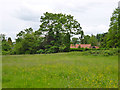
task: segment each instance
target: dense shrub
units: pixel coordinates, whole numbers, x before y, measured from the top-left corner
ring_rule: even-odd
[[[90,50],[84,54],[97,55],[102,55],[107,56],[118,55],[118,49],[116,48],[112,48],[108,50],[102,50],[104,49],[100,50]]]
[[[55,53],[59,52],[59,48],[57,46],[53,46],[51,47],[47,50],[51,53]]]
[[[71,48],[70,51],[81,51],[82,52],[83,51],[87,51],[92,49],[86,48]]]
[[[10,51],[2,51],[2,55],[10,55]]]
[[[31,50],[27,50],[26,52],[25,50],[25,54],[31,54],[30,51]]]
[[[17,54],[12,50],[8,51],[2,51],[2,55],[12,55]]]
[[[60,46],[59,49],[60,52],[64,52],[66,47],[65,44],[64,46]]]
[[[88,48],[84,48],[85,51],[91,50]]]
[[[46,52],[42,49],[41,49],[37,51],[37,54],[42,54]]]
[[[37,54],[45,54],[43,53],[47,54],[51,53],[55,53],[59,52],[59,48],[56,46],[47,45],[46,48],[48,49],[43,50],[45,49],[41,49],[37,51]]]
[[[83,49],[81,48],[70,48],[70,51],[83,51]]]

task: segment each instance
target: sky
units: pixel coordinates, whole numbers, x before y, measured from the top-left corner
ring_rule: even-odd
[[[16,36],[20,31],[25,29],[31,27],[35,30],[37,30],[39,29],[40,21],[40,17],[43,16],[43,13],[48,12],[52,13],[56,13],[71,14],[80,24],[85,34],[88,35],[94,34],[95,35],[99,33],[104,33],[108,31],[110,22],[110,17],[111,17],[114,10],[114,9],[118,7],[118,4],[119,0],[0,0],[0,35],[1,33],[6,35],[6,37],[11,37],[13,41],[14,39],[15,41]]]

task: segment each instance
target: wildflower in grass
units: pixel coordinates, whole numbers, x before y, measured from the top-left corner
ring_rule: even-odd
[[[110,83],[112,83],[112,80],[110,80]]]
[[[88,81],[88,79],[85,80]]]
[[[114,83],[114,88],[118,88],[117,87]]]

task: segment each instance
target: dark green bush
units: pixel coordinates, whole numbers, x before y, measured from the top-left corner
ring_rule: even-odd
[[[41,49],[37,51],[37,54],[42,54],[46,52],[42,49]]]
[[[24,54],[30,54],[30,51],[28,50],[24,52],[26,53]]]
[[[2,51],[2,55],[10,55],[11,54],[10,51]]]
[[[86,51],[91,50],[88,48],[83,49]]]
[[[70,48],[70,51],[81,51],[82,52],[83,51],[87,51],[92,49],[86,48]]]
[[[83,51],[83,49],[81,48],[70,48],[70,51]]]
[[[66,47],[67,46],[60,46],[59,49],[60,52],[64,52],[64,51]]]
[[[117,48],[113,48],[108,50],[102,50],[104,49],[100,50],[91,50],[85,53],[87,53],[93,55],[102,55],[107,56],[118,55],[118,49]]]
[[[44,50],[45,51],[41,50],[40,49],[40,53],[44,53],[48,54],[51,53],[55,53],[59,52],[59,47],[55,46],[48,46],[50,47]],[[38,52],[39,54],[39,51]]]
[[[55,53],[59,52],[59,48],[57,46],[53,46],[51,47],[47,50],[51,53]]]

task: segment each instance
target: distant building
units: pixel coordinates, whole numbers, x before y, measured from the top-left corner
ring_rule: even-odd
[[[78,48],[80,46],[82,48],[94,48],[98,49],[100,47],[96,46],[91,46],[91,44],[78,44],[74,45],[72,44],[71,43],[70,48]]]

